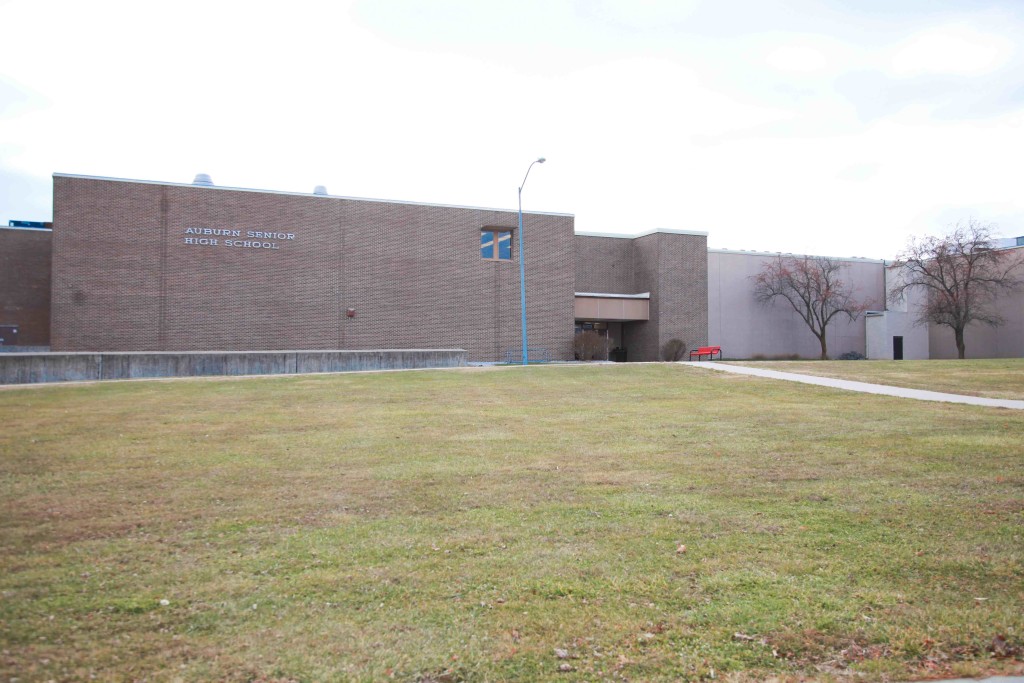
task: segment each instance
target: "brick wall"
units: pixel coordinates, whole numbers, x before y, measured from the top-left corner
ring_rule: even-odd
[[[627,348],[630,360],[651,361],[660,359],[660,346],[673,337],[682,339],[690,349],[707,343],[708,321],[708,290],[707,247],[705,235],[656,232],[634,238],[577,235],[575,240],[576,260],[576,291],[630,294],[651,292],[650,320],[624,323],[621,330],[622,343]]]
[[[587,235],[576,235],[574,243],[576,255],[575,264],[575,283],[576,291],[585,292],[617,293],[637,293],[634,289],[634,248],[632,239]]]
[[[17,346],[47,346],[50,341],[50,284],[52,233],[47,230],[36,230],[0,228],[0,325],[17,325],[19,330]]]
[[[685,342],[687,350],[708,344],[708,269],[706,236],[660,233],[657,252],[659,281],[658,290],[659,294],[656,304],[659,322],[658,353],[661,346],[670,339],[677,338]]]
[[[53,349],[58,351],[243,350],[280,349],[466,348],[470,360],[495,360],[521,345],[517,247],[512,261],[496,262],[480,258],[480,229],[490,227],[516,228],[516,212],[75,177],[54,176]],[[573,290],[572,216],[528,213],[524,217],[530,345],[548,348],[557,359],[571,357]],[[188,228],[240,231],[240,235],[189,235]],[[273,243],[276,249],[227,246],[226,241]],[[247,231],[282,233],[293,237],[247,239]],[[187,238],[217,239],[218,245],[185,244]]]
[[[649,321],[628,324],[626,334],[629,353],[629,357],[634,360],[651,361],[659,360],[658,349],[659,345],[660,305],[660,275],[658,271],[659,263],[657,251],[660,243],[660,234],[655,233],[632,240],[634,244],[635,284],[638,292],[648,291],[651,295]]]

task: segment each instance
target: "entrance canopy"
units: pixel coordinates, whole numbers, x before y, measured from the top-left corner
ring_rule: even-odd
[[[650,293],[628,294],[581,292],[575,292],[575,320],[601,321],[612,322],[645,321],[649,320]]]

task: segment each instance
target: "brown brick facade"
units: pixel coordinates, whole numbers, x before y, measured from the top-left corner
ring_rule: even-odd
[[[634,272],[634,240],[625,238],[581,234],[575,236],[575,252],[576,292],[598,292],[628,294],[637,293]]]
[[[265,351],[270,350],[465,349],[471,362],[521,357],[517,216],[511,211],[98,178],[54,175],[54,231],[0,229],[0,325],[19,326],[18,346],[50,346],[53,351]],[[770,253],[708,251],[706,233],[660,230],[634,237],[575,233],[571,215],[530,213],[525,216],[530,347],[545,348],[553,360],[573,358],[574,292],[614,295],[580,298],[580,315],[607,316],[589,321],[610,340],[617,359],[655,361],[666,341],[679,337],[690,350],[710,342],[723,347],[726,357],[800,353],[810,339],[782,308],[757,306],[750,292],[751,274]],[[975,331],[980,355],[1017,356],[1015,332],[1022,316],[1019,296],[998,301],[1008,324],[991,335]],[[884,305],[884,263],[852,258],[849,270],[861,296]],[[480,252],[481,229],[497,229],[513,233],[513,260],[484,260]],[[865,351],[865,323],[837,323],[829,348]],[[649,292],[648,311],[587,307],[589,300],[643,300]],[[932,339],[932,357],[947,347]]]
[[[520,347],[518,248],[510,261],[487,261],[480,257],[480,230],[496,226],[516,231],[516,212],[90,178],[59,175],[54,177],[53,310],[52,348],[56,351],[247,350],[284,349],[464,348],[472,360],[497,360]],[[570,358],[573,329],[573,217],[566,215],[532,213],[524,215],[530,347],[546,347],[556,359]],[[217,240],[216,244],[187,244],[186,239]],[[269,249],[244,246],[246,241],[272,245]],[[202,234],[203,230],[235,231],[239,234]],[[249,237],[248,232],[271,233],[272,237]]]
[[[50,294],[52,233],[48,230],[16,229],[0,228],[0,325],[18,327],[17,346],[47,346],[50,340]],[[5,339],[4,345],[11,345],[11,339]]]
[[[576,291],[627,294],[650,292],[650,320],[622,323],[620,344],[627,349],[629,360],[644,361],[659,360],[661,346],[672,337],[682,339],[690,349],[707,343],[708,317],[708,303],[707,238],[705,234],[658,231],[635,238],[587,235],[577,235],[575,239]]]
[[[657,339],[650,339],[646,348],[649,353],[659,354],[661,346],[670,339],[678,338],[684,341],[689,350],[708,344],[708,281],[706,236],[658,233],[649,237],[657,237],[656,253],[658,278],[656,283],[651,283],[652,301],[652,323],[657,322]]]

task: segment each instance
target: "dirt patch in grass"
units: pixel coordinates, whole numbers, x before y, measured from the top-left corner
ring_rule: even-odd
[[[678,365],[613,366],[309,377],[256,380],[100,384],[0,392],[0,673],[25,679],[162,678],[245,680],[564,680],[795,679],[862,675],[875,680],[1020,672],[1024,629],[1024,509],[1023,416],[986,408],[914,402],[698,371]]]

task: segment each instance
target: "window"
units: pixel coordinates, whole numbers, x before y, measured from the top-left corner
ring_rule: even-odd
[[[481,255],[483,259],[490,260],[511,260],[512,256],[512,232],[507,230],[483,230],[481,233]]]

